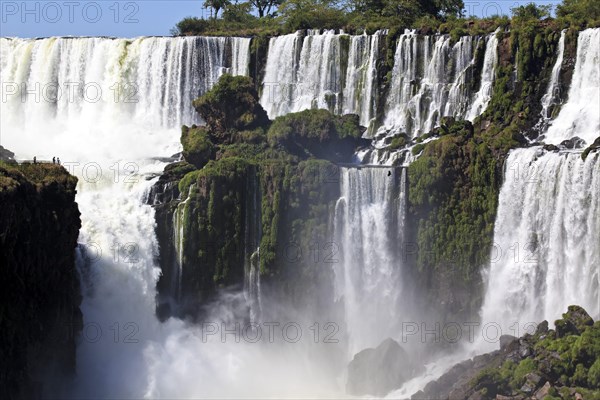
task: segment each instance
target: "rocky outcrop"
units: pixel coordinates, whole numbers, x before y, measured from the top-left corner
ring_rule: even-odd
[[[242,285],[249,268],[256,268],[265,283],[274,282],[271,292],[301,307],[318,307],[326,302],[332,304],[331,290],[321,290],[322,282],[330,282],[331,269],[324,257],[320,257],[319,262],[309,262],[307,255],[317,243],[322,249],[331,238],[329,220],[339,195],[339,177],[333,161],[349,162],[355,150],[362,142],[360,137],[364,129],[360,127],[356,116],[335,116],[324,110],[312,110],[283,117],[271,122],[258,102],[257,94],[249,78],[224,76],[216,86],[193,103],[207,126],[183,128],[182,138],[184,162],[169,165],[149,195],[149,202],[156,207],[157,234],[160,248],[159,261],[162,273],[158,283],[158,316],[163,319],[171,315],[198,318],[203,307],[219,290]]]
[[[365,395],[383,396],[392,391],[401,387],[404,382],[413,377],[423,368],[416,366],[410,358],[407,353],[397,342],[390,338],[388,338],[381,343],[376,349],[371,348],[363,350],[355,355],[348,367],[348,377],[346,389],[349,394],[360,396]]]
[[[484,354],[457,364],[436,381],[428,383],[423,390],[413,395],[411,399],[462,399],[479,400],[493,399],[516,400],[535,399],[540,400],[550,398],[554,399],[597,398],[600,394],[600,322],[594,322],[584,309],[578,306],[570,306],[563,318],[555,321],[555,330],[550,330],[546,321],[539,324],[534,334],[527,334],[520,338],[506,337],[501,341],[501,348],[495,352]]]
[[[7,149],[6,149],[2,146],[0,146],[0,161],[3,161],[10,162],[14,161],[14,153]]]
[[[591,145],[584,150],[582,154],[582,158],[585,160],[590,152],[597,151],[599,151],[600,147],[600,137],[599,137],[595,139],[595,140]]]
[[[79,212],[75,199],[77,179],[71,175],[61,166],[49,164],[25,164],[21,165],[0,163],[0,270],[0,370],[0,397],[6,399],[30,399],[57,393],[64,378],[74,373],[75,365],[75,338],[83,323],[79,305],[81,300],[78,275],[75,264],[75,251],[80,224]]]

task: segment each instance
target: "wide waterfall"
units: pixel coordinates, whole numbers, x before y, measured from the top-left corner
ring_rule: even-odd
[[[193,37],[179,38],[151,37],[134,39],[86,38],[52,38],[37,40],[13,39],[0,38],[3,91],[6,98],[5,117],[29,123],[33,116],[37,119],[55,118],[62,122],[69,120],[80,120],[117,119],[125,123],[134,118],[147,125],[178,128],[183,124],[198,122],[198,118],[192,106],[192,100],[207,91],[225,71],[235,74],[248,74],[250,39],[241,38]]]
[[[413,31],[407,31],[399,38],[396,50],[390,93],[387,99],[384,126],[388,129],[405,132],[412,136],[427,132],[437,126],[442,116],[450,116],[472,120],[484,111],[490,96],[497,56],[497,41],[493,33],[487,38],[479,91],[474,96],[470,85],[474,78],[473,71],[481,38],[475,38],[468,36],[462,37],[452,46],[448,36],[419,36]]]
[[[597,92],[600,85],[600,72],[598,66],[600,55],[600,28],[585,30],[579,33],[577,47],[577,55],[567,103],[563,105],[559,114],[551,124],[546,134],[545,142],[557,144],[562,141],[576,136],[586,141],[589,146],[600,133],[600,121],[598,117],[598,110],[600,110],[600,97]]]
[[[406,170],[398,168],[364,167],[362,168],[342,168],[340,172],[341,197],[336,204],[334,228],[336,240],[342,245],[340,263],[334,264],[336,297],[343,303],[345,320],[349,337],[349,351],[351,355],[367,347],[376,347],[384,338],[395,337],[398,333],[398,323],[403,316],[401,312],[400,301],[402,283],[402,257],[399,249],[404,240],[404,223],[406,208]]]
[[[383,102],[378,99],[377,76],[381,65],[377,62],[381,38],[388,32],[377,32],[372,35],[351,36],[330,31],[309,31],[307,36],[297,33],[270,39],[261,103],[271,118],[286,114],[312,108],[324,108],[336,113],[357,113],[362,125],[373,127],[374,119],[380,113],[384,113],[383,128],[387,130],[405,132],[413,136],[426,132],[438,125],[442,116],[451,116],[473,120],[484,111],[490,98],[497,58],[497,41],[495,33],[485,38],[485,49],[479,87],[472,88],[477,52],[482,50],[479,45],[484,39],[463,36],[453,45],[449,36],[423,36],[407,30],[398,40],[388,97]],[[379,102],[384,109],[378,110]]]
[[[336,113],[357,113],[363,125],[368,126],[376,111],[377,89],[377,77],[376,62],[378,57],[381,32],[370,35],[351,36],[330,31],[321,32],[310,30],[306,36],[299,33],[270,38],[269,48],[261,98],[261,103],[272,119],[278,116],[311,108],[324,108]]]
[[[55,394],[61,398],[95,398],[274,397],[283,393],[301,393],[314,396],[334,395],[337,389],[328,352],[307,338],[308,327],[302,342],[287,346],[279,329],[274,343],[238,342],[231,333],[224,342],[220,334],[207,335],[201,324],[193,327],[174,317],[161,324],[155,314],[156,283],[160,272],[155,260],[159,250],[154,230],[154,208],[144,203],[149,191],[166,164],[163,160],[180,151],[180,124],[194,122],[191,100],[212,86],[223,71],[246,72],[249,39],[188,37],[184,38],[143,38],[131,40],[102,38],[54,38],[38,40],[0,39],[3,94],[8,101],[2,103],[2,145],[14,151],[19,159],[51,160],[54,155],[60,157],[62,164],[79,178],[77,201],[82,219],[78,262],[82,283],[84,325],[77,349],[77,375],[67,392]],[[218,327],[232,319],[216,307],[206,320]],[[226,297],[240,299],[243,304],[244,293],[233,293]],[[289,359],[299,360],[290,366]]]
[[[494,233],[494,243],[487,280],[487,288],[481,315],[483,323],[499,323],[504,332],[513,332],[529,323],[537,323],[544,319],[552,322],[571,304],[582,305],[595,319],[600,316],[600,208],[600,155],[591,152],[584,161],[579,151],[548,152],[539,147],[512,150],[505,164],[505,181],[501,189]],[[589,29],[579,33],[576,65],[568,100],[548,130],[547,139],[555,143],[577,136],[591,143],[599,134],[598,105],[600,29]]]
[[[539,148],[513,150],[506,163],[505,180],[500,193],[498,212],[495,228],[495,243],[482,317],[483,322],[498,322],[507,332],[516,324],[536,323],[544,319],[553,322],[571,304],[581,305],[593,316],[600,317],[600,272],[597,267],[600,263],[600,154],[592,153],[583,161],[579,153],[559,153],[547,152]]]

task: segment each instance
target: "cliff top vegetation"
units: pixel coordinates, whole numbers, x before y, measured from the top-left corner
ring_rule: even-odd
[[[329,0],[251,0],[243,2],[231,2],[227,0],[204,0],[204,7],[210,11],[210,18],[187,17],[176,24],[172,31],[172,35],[272,36],[290,33],[303,29],[332,29],[359,34],[363,32],[372,33],[380,29],[390,29],[396,31],[407,28],[413,28],[425,33],[436,32],[455,35],[478,34],[491,32],[499,26],[506,27],[527,24],[540,24],[551,25],[557,29],[569,27],[580,28],[600,26],[600,2],[593,0],[565,0],[553,10],[551,6],[531,3],[512,8],[512,18],[497,15],[481,18],[466,15],[464,0],[349,0],[340,2]]]

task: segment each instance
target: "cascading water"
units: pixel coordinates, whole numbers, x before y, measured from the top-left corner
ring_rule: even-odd
[[[550,80],[546,92],[541,100],[542,106],[541,117],[542,115],[543,120],[547,120],[551,118],[550,111],[550,107],[560,101],[560,93],[558,92],[559,84],[559,78],[564,56],[564,49],[566,30],[562,30],[558,45],[556,62],[555,63],[552,70]]]
[[[376,64],[379,52],[379,39],[384,32],[377,32],[372,35],[363,35],[351,36],[344,34],[337,34],[333,31],[321,32],[309,30],[306,36],[299,33],[270,38],[269,48],[261,98],[261,103],[271,119],[288,113],[314,108],[324,108],[336,113],[355,113],[359,115],[361,124],[367,126],[374,117],[377,98],[377,73]]]
[[[421,36],[412,31],[407,30],[398,40],[390,90],[386,103],[384,130],[405,132],[413,137],[430,130],[439,124],[440,119],[444,116],[451,116],[472,120],[483,112],[489,101],[497,57],[497,40],[493,33],[487,39],[479,92],[473,96],[466,85],[473,79],[472,72],[475,62],[475,50],[480,39],[474,39],[469,36],[462,37],[452,47],[448,36]]]
[[[188,208],[187,205],[196,185],[195,183],[190,185],[189,189],[188,196],[185,200],[179,203],[173,213],[173,234],[175,253],[176,274],[173,274],[172,291],[175,297],[175,301],[180,302],[182,294],[182,284],[184,264],[184,251],[186,228],[185,223],[188,212]]]
[[[350,47],[348,57],[348,64],[343,95],[344,102],[342,114],[357,113],[360,117],[360,123],[364,126],[369,127],[371,122],[376,115],[376,109],[378,98],[377,75],[377,59],[379,55],[379,44],[381,35],[387,33],[378,31],[373,35],[350,36]]]
[[[54,38],[39,40],[0,39],[2,88],[7,101],[2,103],[2,145],[14,151],[20,159],[50,160],[55,155],[79,178],[77,199],[82,221],[78,262],[82,280],[84,325],[77,350],[77,375],[68,392],[55,394],[59,398],[272,397],[282,393],[302,393],[315,396],[338,392],[325,351],[307,349],[306,330],[303,342],[286,347],[279,330],[274,343],[237,341],[231,333],[223,341],[221,334],[206,335],[201,326],[190,326],[174,317],[161,324],[155,314],[156,284],[160,271],[155,262],[158,251],[153,207],[144,203],[149,191],[166,164],[159,160],[180,151],[178,124],[194,122],[190,101],[210,87],[221,73],[229,69],[240,71],[247,53],[248,40],[230,46],[227,42],[237,39],[191,38],[144,38],[132,40],[99,38]],[[63,89],[71,82],[101,89],[96,102],[91,93],[75,92],[70,100],[48,96],[33,89],[46,86]],[[114,92],[133,82],[138,91],[133,104],[114,97]],[[230,318],[216,309],[207,319],[216,324]],[[228,54],[228,49],[237,49],[238,54]],[[289,359],[300,361],[290,365]]]
[[[361,168],[342,168],[340,172],[341,196],[336,205],[334,223],[335,237],[342,246],[340,262],[334,265],[336,298],[343,302],[345,321],[349,338],[348,350],[350,355],[367,347],[375,347],[385,338],[396,336],[398,332],[397,325],[401,311],[399,304],[402,283],[401,279],[402,265],[397,245],[403,242],[406,199],[406,170],[393,168],[365,167]]]
[[[600,317],[600,274],[597,268],[600,262],[600,154],[592,151],[584,161],[579,151],[548,152],[539,147],[512,150],[507,160],[505,170],[505,181],[501,189],[494,233],[494,247],[487,279],[487,288],[481,314],[483,323],[494,322],[500,324],[504,332],[513,332],[516,327],[523,328],[526,323],[537,323],[544,319],[551,322],[572,304],[582,305],[594,318]],[[579,33],[576,64],[568,100],[547,132],[547,140],[557,142],[577,136],[590,143],[599,132],[598,109],[600,28],[584,30]]]
[[[484,112],[491,98],[493,85],[498,58],[497,51],[498,42],[497,35],[499,28],[495,32],[488,36],[486,43],[486,48],[481,76],[480,88],[476,95],[466,116],[466,119],[472,121]]]
[[[600,275],[597,267],[600,263],[600,154],[592,153],[583,161],[579,153],[560,153],[546,152],[539,148],[513,150],[506,163],[505,181],[501,189],[494,237],[495,243],[482,316],[484,322],[498,322],[507,333],[518,323],[522,327],[526,322],[553,321],[572,304],[582,305],[592,316],[599,317]]]
[[[199,121],[192,105],[192,100],[207,91],[224,72],[246,74],[248,70],[249,39],[196,37],[175,38],[152,37],[135,39],[83,38],[52,38],[37,40],[0,38],[2,51],[2,74],[3,90],[7,97],[5,116],[15,122],[30,120],[32,115],[42,118],[55,117],[60,121],[77,119],[88,121],[100,111],[108,118],[118,118],[125,123],[132,118],[154,126],[174,127]],[[234,49],[229,55],[225,50],[229,48]]]
[[[557,144],[564,140],[577,136],[590,145],[599,134],[600,130],[600,121],[598,117],[598,110],[600,110],[600,98],[598,92],[600,85],[600,72],[598,66],[600,55],[600,28],[584,30],[578,34],[577,55],[567,103],[563,105],[558,116],[551,124],[545,136],[545,142]]]

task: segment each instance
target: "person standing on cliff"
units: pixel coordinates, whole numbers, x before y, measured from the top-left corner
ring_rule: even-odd
[[[35,155],[33,158],[33,164],[37,164],[37,160]]]
[[[55,164],[56,163],[56,159],[54,156],[52,159],[52,163]]]
[[[60,165],[60,159],[58,156],[56,159],[58,165]]]

